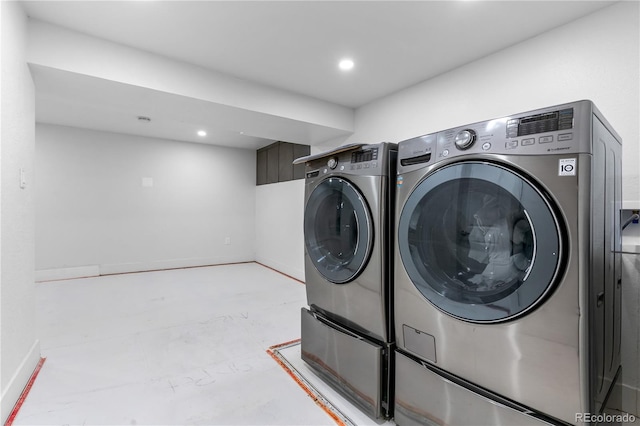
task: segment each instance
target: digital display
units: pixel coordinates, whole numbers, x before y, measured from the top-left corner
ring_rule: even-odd
[[[371,149],[358,151],[353,152],[351,158],[351,163],[358,163],[376,160],[378,159],[378,148]]]
[[[516,137],[561,130],[567,130],[573,128],[573,108],[568,109],[538,114],[518,119],[509,120],[507,124],[507,137]]]

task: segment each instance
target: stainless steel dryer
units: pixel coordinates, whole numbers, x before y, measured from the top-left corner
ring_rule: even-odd
[[[390,416],[390,359],[393,349],[393,328],[391,324],[391,237],[390,230],[393,223],[394,181],[397,148],[395,144],[381,143],[370,145],[347,145],[330,152],[298,159],[297,163],[306,162],[306,176],[304,221],[306,289],[309,309],[302,308],[302,358],[317,371],[321,376],[373,418],[382,418]]]
[[[412,139],[398,143],[396,272],[394,305],[396,337],[395,419],[398,424],[533,424],[539,421],[554,424],[587,424],[611,404],[619,404],[621,276],[619,211],[621,199],[621,140],[590,101],[580,101],[464,126]]]

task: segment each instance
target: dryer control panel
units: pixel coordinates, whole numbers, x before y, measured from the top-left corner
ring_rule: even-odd
[[[395,156],[396,144],[386,143],[361,145],[353,149],[343,150],[338,149],[339,152],[329,152],[324,155],[320,155],[306,163],[306,178],[311,179],[321,176],[326,176],[332,174],[374,176],[388,176],[391,174],[395,174]],[[393,167],[391,167],[391,161],[394,162]]]
[[[591,153],[591,131],[592,115],[596,114],[600,120],[605,121],[590,101],[579,101],[466,125],[402,141],[398,145],[398,172],[404,172],[432,165],[437,162],[472,155],[545,155],[587,153]]]

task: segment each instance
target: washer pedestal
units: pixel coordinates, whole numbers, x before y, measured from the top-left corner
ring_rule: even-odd
[[[356,405],[369,416],[376,420],[388,417],[388,357],[389,349],[381,344],[366,339],[306,308],[302,308],[301,317],[302,321],[301,340],[302,359],[314,369],[326,382]]]
[[[450,380],[429,367],[427,363],[412,359],[400,352],[395,352],[395,422],[399,425],[443,425],[468,426],[495,425],[526,426],[558,424],[549,422],[524,408],[505,400],[501,401],[494,396],[485,396],[466,387],[464,383]]]

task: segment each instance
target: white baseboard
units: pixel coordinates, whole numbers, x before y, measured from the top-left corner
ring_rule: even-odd
[[[51,281],[70,279],[91,277],[100,276],[100,268],[96,265],[89,265],[91,266],[86,266],[66,268],[39,270],[35,271],[35,278],[36,282]]]
[[[126,273],[143,272],[172,269],[208,266],[224,264],[251,262],[256,260],[245,256],[229,256],[227,257],[195,258],[175,259],[145,262],[137,262],[118,264],[108,264],[56,269],[39,270],[35,272],[35,276],[36,282],[83,278]]]
[[[11,413],[15,405],[29,381],[40,360],[40,341],[36,340],[16,370],[6,386],[2,391],[0,403],[0,416],[3,425]]]
[[[124,264],[110,264],[100,265],[100,275],[106,275],[137,272],[143,272],[172,269],[209,266],[216,265],[236,263],[251,262],[255,259],[249,258],[237,256],[230,256],[228,257],[196,258],[175,259],[155,261],[130,263]]]
[[[256,262],[257,262],[265,266],[276,270],[282,273],[300,281],[304,282],[305,276],[304,269],[295,268],[290,265],[287,265],[272,259],[257,257]]]

